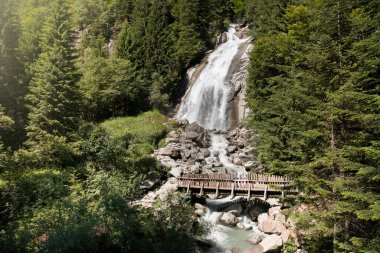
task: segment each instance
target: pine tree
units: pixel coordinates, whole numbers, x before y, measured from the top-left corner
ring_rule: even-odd
[[[25,109],[21,103],[25,92],[25,87],[21,81],[23,74],[23,68],[18,58],[17,49],[18,45],[17,43],[19,35],[19,29],[18,20],[16,14],[16,2],[9,0],[1,0],[0,3],[1,8],[0,11],[0,104],[4,106],[7,113],[15,122],[15,135],[9,135],[4,140],[11,145],[16,146],[22,137],[22,129],[24,125]]]
[[[43,32],[42,51],[37,61],[34,71],[34,75],[29,88],[30,92],[27,96],[30,112],[28,116],[29,122],[27,129],[27,134],[28,138],[26,145],[32,153],[36,153],[34,159],[41,159],[44,163],[55,162],[59,163],[60,159],[64,159],[68,158],[69,151],[66,143],[73,140],[74,131],[78,128],[78,123],[80,110],[79,105],[79,95],[76,83],[78,79],[78,75],[75,65],[75,55],[73,47],[73,43],[74,35],[70,23],[70,17],[64,0],[54,0],[50,6],[50,14],[46,21]]]

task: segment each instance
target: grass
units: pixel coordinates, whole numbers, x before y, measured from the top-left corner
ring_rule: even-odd
[[[146,143],[156,145],[166,134],[169,131],[173,128],[173,123],[168,120],[168,118],[157,111],[150,111],[139,115],[135,117],[122,117],[109,120],[105,121],[101,125],[111,137],[117,139],[126,140],[129,144]]]

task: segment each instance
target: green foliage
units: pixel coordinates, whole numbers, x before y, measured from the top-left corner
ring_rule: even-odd
[[[113,119],[103,122],[101,125],[109,135],[113,138],[118,140],[122,140],[128,143],[144,143],[157,144],[162,137],[170,130],[170,123],[166,117],[157,111],[150,111],[135,117],[125,117]]]
[[[89,55],[84,59],[84,63],[82,67],[83,75],[79,85],[85,99],[84,105],[86,118],[97,121],[106,119],[112,117],[134,114],[146,108],[141,98],[148,93],[139,78],[134,68],[129,61],[117,58],[112,58],[108,59],[92,56],[90,52]]]
[[[380,78],[378,65],[378,32],[379,18],[378,3],[353,1],[254,1],[256,5],[255,12],[258,17],[254,25],[254,33],[259,37],[251,54],[250,78],[248,90],[248,103],[252,110],[251,125],[258,133],[255,143],[258,147],[258,157],[269,171],[286,174],[294,178],[294,182],[304,194],[297,200],[307,208],[295,217],[306,250],[313,252],[366,252],[361,242],[366,242],[370,245],[375,245],[378,240],[378,232],[374,227],[379,227],[379,201],[380,197],[378,189],[379,178],[379,111],[380,113],[378,86]],[[369,246],[368,252],[376,248]]]
[[[72,133],[78,128],[79,113],[78,109],[79,101],[79,95],[76,82],[77,78],[76,68],[74,62],[74,52],[72,45],[74,39],[70,23],[70,18],[63,0],[52,1],[50,8],[51,13],[47,18],[43,31],[42,51],[34,68],[34,75],[29,87],[30,92],[27,96],[30,112],[28,116],[29,122],[27,129],[28,140],[26,144],[33,156],[36,156],[35,161],[42,160],[41,163],[59,162],[61,152],[65,159],[71,149],[67,144],[73,139]],[[47,155],[46,160],[44,155]]]

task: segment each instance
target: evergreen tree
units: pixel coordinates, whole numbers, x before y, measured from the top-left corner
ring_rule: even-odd
[[[16,14],[16,2],[9,0],[1,0],[0,3],[1,8],[0,11],[0,103],[4,106],[7,113],[15,122],[15,135],[10,135],[3,139],[10,145],[17,145],[22,137],[22,130],[24,123],[25,110],[22,104],[25,89],[21,81],[23,73],[23,69],[18,57],[17,52],[19,29],[18,20]]]
[[[70,22],[70,17],[64,0],[54,0],[49,7],[50,14],[46,21],[43,32],[42,47],[42,52],[37,61],[34,71],[34,75],[29,88],[30,92],[27,96],[30,112],[28,117],[29,121],[27,128],[27,132],[28,140],[26,144],[31,152],[35,153],[35,159],[41,159],[44,163],[55,162],[59,163],[60,155],[68,155],[67,142],[73,140],[74,131],[78,128],[78,122],[80,110],[79,105],[79,94],[76,84],[78,77],[77,71],[75,65],[75,56],[73,46],[73,34]]]

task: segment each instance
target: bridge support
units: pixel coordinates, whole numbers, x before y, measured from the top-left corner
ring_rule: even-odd
[[[219,195],[219,192],[220,182],[217,183],[217,184],[215,196],[216,196],[217,199]]]
[[[204,195],[204,182],[202,182],[202,186],[201,187],[199,195],[200,193],[200,196],[202,196]]]
[[[265,186],[265,187],[263,199],[266,200],[267,200],[268,196],[267,197],[268,193],[267,190],[268,192],[268,185]]]
[[[250,200],[251,196],[251,185],[249,184],[248,190],[247,199]]]
[[[191,181],[190,180],[187,186],[187,191],[186,192],[187,194],[190,193],[190,185]]]
[[[235,197],[235,184],[233,181],[231,191],[231,199]]]

